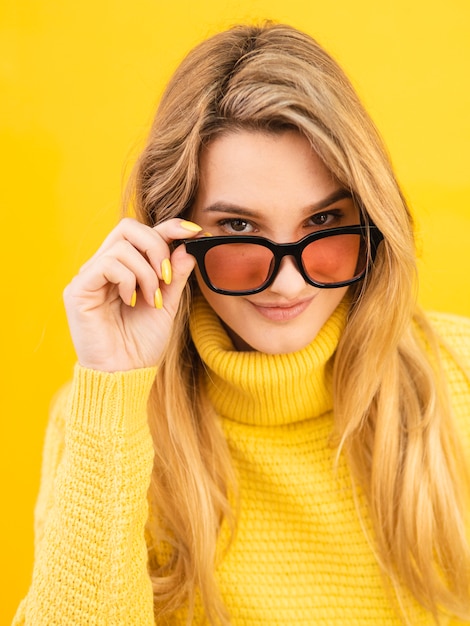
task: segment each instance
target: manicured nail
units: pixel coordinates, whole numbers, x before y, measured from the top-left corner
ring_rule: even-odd
[[[157,289],[155,293],[154,300],[155,308],[158,309],[162,309],[163,307],[163,301],[162,294],[160,288],[157,288]]]
[[[130,305],[131,307],[135,307],[137,298],[137,293],[135,289],[134,291],[131,298]]]
[[[180,221],[180,226],[185,229],[189,231],[194,232],[196,233],[201,231],[202,229],[203,228],[193,222],[185,220]]]
[[[210,237],[214,236],[211,234],[213,233],[205,232],[201,234],[204,237]]]
[[[170,285],[172,278],[172,270],[170,260],[166,257],[162,262],[161,266],[162,278],[166,285]]]

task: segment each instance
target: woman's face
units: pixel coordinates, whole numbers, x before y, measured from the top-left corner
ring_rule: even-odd
[[[294,131],[271,134],[253,131],[241,131],[222,135],[211,142],[202,152],[200,163],[200,184],[190,218],[213,235],[251,234],[266,237],[278,243],[295,242],[308,234],[322,229],[360,223],[359,213],[351,198],[328,171],[302,135]],[[259,293],[245,296],[230,296],[217,294],[206,287],[196,267],[196,275],[201,292],[222,321],[238,350],[254,350],[272,354],[293,352],[302,349],[311,342],[345,295],[347,288],[320,289],[306,283],[292,257],[284,257],[277,276],[271,286]]]

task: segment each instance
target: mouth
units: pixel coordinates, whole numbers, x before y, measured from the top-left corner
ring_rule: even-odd
[[[292,320],[299,316],[307,309],[314,298],[314,296],[309,298],[293,302],[281,303],[272,303],[260,304],[249,301],[249,302],[259,314],[269,320],[279,322],[284,322]]]

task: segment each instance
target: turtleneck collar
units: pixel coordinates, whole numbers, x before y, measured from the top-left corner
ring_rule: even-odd
[[[333,403],[328,364],[336,349],[346,319],[348,304],[344,299],[321,329],[311,344],[299,351],[287,354],[270,355],[258,352],[237,352],[218,317],[203,297],[199,295],[194,299],[190,322],[191,336],[206,369],[206,381],[209,397],[217,413],[222,417],[246,424],[261,426],[276,426],[288,424],[319,416],[332,409]]]

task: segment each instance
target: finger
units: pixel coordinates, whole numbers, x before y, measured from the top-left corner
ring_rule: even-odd
[[[93,263],[98,258],[108,251],[119,241],[125,240],[139,242],[145,235],[146,230],[150,233],[150,238],[152,235],[152,228],[143,224],[132,218],[123,218],[118,224],[107,236],[97,250],[90,259],[81,266],[80,272],[85,271],[89,265]]]
[[[160,280],[168,286],[172,281],[173,275],[172,264],[170,260],[171,255],[170,244],[174,241],[183,238],[187,238],[194,237],[203,230],[200,226],[192,222],[178,218],[174,218],[165,221],[151,228],[138,224],[140,228],[135,228],[135,224],[131,223],[131,228],[127,229],[128,224],[124,221],[123,227],[124,227],[123,235],[127,241],[137,248],[149,262]],[[186,277],[187,280],[186,272],[182,272]]]
[[[170,261],[170,247],[171,243],[177,240],[185,239],[194,237],[202,231],[202,227],[193,222],[179,218],[167,220],[153,227],[153,229],[165,244],[163,248],[159,243],[145,250],[145,254],[149,259],[153,266],[161,268],[157,273],[167,286],[172,281],[172,267]],[[161,255],[164,255],[162,260]]]
[[[134,274],[136,282],[146,302],[151,306],[155,306],[155,295],[159,286],[159,277],[155,269],[149,262],[130,242],[122,240],[117,242],[104,256],[111,256],[115,258]],[[168,260],[168,264],[171,272],[171,267]]]
[[[145,300],[150,306],[155,306],[155,295],[159,286],[159,279],[155,270],[144,256],[129,242],[125,240],[119,240],[110,249],[100,256],[88,263],[87,267],[78,275],[81,279],[78,285],[85,291],[93,291],[97,289],[101,289],[105,284],[104,278],[111,276],[112,278],[111,282],[115,282],[116,276],[110,273],[109,267],[118,267],[112,264],[111,260],[116,260],[134,276],[132,282],[134,291],[139,286]],[[128,297],[123,300],[128,304]]]
[[[177,239],[189,238],[197,235],[202,231],[202,227],[191,221],[179,218],[175,218],[164,221],[158,224],[153,227],[153,230],[158,233],[165,241],[168,244]]]
[[[194,257],[188,254],[183,245],[174,251],[171,256],[171,262],[173,274],[171,285],[161,284],[162,303],[165,309],[174,317],[178,308],[182,292],[195,265],[195,261]]]
[[[132,218],[124,218],[106,238],[98,250],[82,267],[79,271],[83,271],[100,256],[111,249],[116,243],[123,240],[128,241],[144,255],[148,257],[152,265],[160,278],[164,278],[161,266],[162,259],[169,258],[170,254],[168,245],[172,240],[192,237],[202,230],[199,226],[191,222],[178,218],[171,219],[153,227],[148,226]]]
[[[134,305],[137,282],[135,273],[115,257],[103,254],[88,271],[76,276],[64,291],[64,298],[66,302],[73,300],[82,302],[80,308],[82,312],[88,308],[92,309],[104,303],[107,299],[111,299],[109,287],[115,286],[122,301],[129,306]]]

